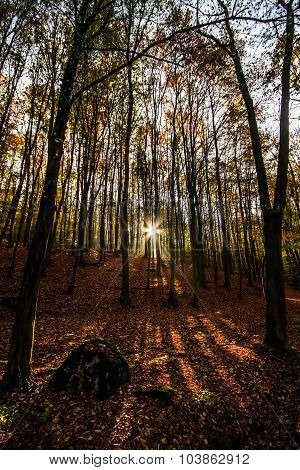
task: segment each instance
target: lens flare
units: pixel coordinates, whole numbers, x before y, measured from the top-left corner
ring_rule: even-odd
[[[149,238],[155,238],[158,233],[160,233],[159,224],[153,224],[150,222],[149,221],[144,229],[145,232]]]

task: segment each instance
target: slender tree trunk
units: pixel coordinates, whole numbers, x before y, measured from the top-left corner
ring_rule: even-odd
[[[215,242],[214,227],[212,207],[211,200],[210,188],[208,170],[208,156],[206,153],[205,158],[205,166],[206,184],[207,200],[208,204],[209,222],[209,226],[210,242],[212,254],[213,262],[214,278],[214,282],[216,286],[218,283],[218,264],[216,246]]]
[[[226,218],[223,197],[221,182],[220,169],[220,161],[218,144],[217,137],[217,133],[215,123],[214,108],[212,98],[211,100],[212,121],[213,127],[213,133],[215,149],[216,163],[216,176],[218,196],[219,205],[221,220],[222,238],[223,242],[222,251],[222,257],[224,273],[224,287],[230,288],[231,282],[230,284],[231,258],[231,254],[230,252],[227,234]]]
[[[114,244],[114,253],[117,254],[119,250],[119,236],[120,222],[119,224],[120,217],[119,217],[121,205],[122,198],[123,178],[122,179],[123,167],[122,162],[123,158],[122,154],[122,150],[121,149],[120,156],[120,163],[118,171],[118,187],[117,200],[115,217]]]
[[[174,306],[178,306],[178,301],[175,288],[175,246],[174,233],[175,211],[176,202],[175,197],[175,159],[177,146],[176,123],[177,97],[176,95],[176,99],[173,114],[173,125],[172,148],[172,162],[170,179],[169,183],[170,189],[170,193],[171,205],[169,221],[169,233],[170,241],[169,239],[170,257],[170,285],[168,297],[168,301],[169,305]]]
[[[105,236],[106,226],[105,221],[107,201],[108,176],[109,171],[108,166],[108,158],[110,142],[110,126],[109,124],[108,140],[105,159],[104,180],[104,185],[102,205],[101,209],[100,228],[99,241],[100,247],[100,251],[99,262],[102,263],[105,261],[106,243]]]
[[[134,101],[133,95],[132,72],[132,67],[128,66],[127,78],[128,80],[128,109],[124,157],[124,180],[123,193],[120,217],[121,215],[121,240],[122,262],[122,284],[120,300],[122,304],[127,306],[131,303],[130,296],[129,273],[129,262],[128,258],[129,242],[128,219],[128,201],[129,179],[129,162],[130,142],[132,129],[133,107]]]

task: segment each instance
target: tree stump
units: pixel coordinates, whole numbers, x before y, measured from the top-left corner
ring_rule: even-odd
[[[105,399],[112,395],[121,385],[129,381],[129,368],[126,360],[119,350],[114,347],[105,339],[96,339],[85,342],[75,349],[74,349],[60,367],[56,371],[53,376],[53,384],[57,390],[76,391],[80,391],[88,393],[100,399]]]

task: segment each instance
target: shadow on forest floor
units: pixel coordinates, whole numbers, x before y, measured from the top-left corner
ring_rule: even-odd
[[[0,401],[0,436],[4,448],[103,449],[198,449],[297,448],[299,444],[299,360],[293,355],[276,355],[261,344],[264,327],[264,301],[257,291],[244,285],[245,296],[241,301],[238,297],[238,279],[234,277],[232,290],[213,286],[212,275],[208,270],[208,287],[201,290],[201,305],[199,309],[191,308],[190,266],[186,266],[187,278],[176,280],[180,306],[174,310],[165,305],[168,289],[168,272],[166,267],[158,280],[151,271],[151,288],[146,290],[146,260],[139,257],[130,259],[133,308],[123,309],[118,302],[121,260],[110,255],[103,266],[86,265],[79,268],[75,293],[70,296],[65,294],[71,275],[73,257],[68,254],[55,254],[42,283],[39,301],[33,371],[38,387],[29,394],[14,393],[9,399],[2,397]],[[114,396],[103,402],[99,402],[87,396],[55,392],[49,384],[49,371],[57,367],[71,350],[83,341],[94,337],[106,337],[126,355],[131,369],[131,383],[118,390]],[[289,330],[292,346],[299,351],[299,292],[287,289]],[[8,252],[3,250],[0,259],[0,275],[3,281],[0,290],[0,297],[16,295],[21,276],[24,254],[18,260],[15,278],[9,281],[4,275],[8,263]],[[1,305],[1,371],[5,366],[13,318],[13,313]],[[165,404],[155,398],[135,396],[135,389],[145,386],[154,387],[164,386],[173,388],[174,395],[171,404]]]

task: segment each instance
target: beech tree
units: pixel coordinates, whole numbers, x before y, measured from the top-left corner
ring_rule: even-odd
[[[105,27],[110,16],[105,16],[105,9],[110,10],[111,5],[105,1],[93,2],[83,0],[81,4],[74,3],[74,19],[73,40],[64,69],[53,127],[49,136],[47,166],[42,196],[40,203],[39,212],[33,237],[29,250],[18,301],[10,355],[3,380],[5,386],[20,384],[25,387],[30,376],[30,372],[38,291],[51,228],[53,223],[58,176],[63,150],[64,139],[70,113],[73,88],[79,61],[88,37],[89,31],[104,10],[104,20],[100,29]]]

